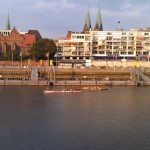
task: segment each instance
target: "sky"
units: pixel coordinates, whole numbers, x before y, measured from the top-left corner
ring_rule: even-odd
[[[65,37],[68,31],[81,32],[83,28],[87,11],[89,9],[91,19],[92,27],[94,28],[96,20],[96,17],[99,6],[100,8],[103,26],[104,30],[115,30],[118,26],[118,21],[120,21],[120,25],[124,30],[128,30],[132,28],[150,27],[150,0],[5,0],[1,0],[0,9],[0,29],[6,29],[6,22],[9,10],[11,28],[15,27],[19,30],[27,31],[31,29],[35,29],[39,31],[43,38],[54,38]]]

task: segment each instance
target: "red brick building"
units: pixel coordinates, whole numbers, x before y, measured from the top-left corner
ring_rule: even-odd
[[[25,55],[29,55],[29,51],[32,46],[34,42],[42,38],[40,34],[37,30],[30,30],[27,32],[22,32],[18,31],[15,27],[11,30],[5,30],[3,33],[1,29],[0,31],[0,55],[3,54],[5,55],[7,52],[14,51],[22,52]]]

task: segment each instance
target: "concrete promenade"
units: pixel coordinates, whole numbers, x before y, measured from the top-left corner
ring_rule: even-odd
[[[118,60],[113,60],[107,59],[105,60],[92,60],[91,65],[97,67],[133,67],[134,65],[134,60],[128,60],[124,61]],[[138,61],[136,62],[136,66],[147,67],[145,68],[150,67],[150,61],[146,61],[142,60],[144,61]],[[23,61],[22,64],[22,66],[26,67],[31,66],[40,66],[40,63],[40,62],[31,61],[31,63],[29,66],[27,61]],[[12,62],[10,61],[0,61],[0,68],[7,68],[8,66],[10,67],[12,66]],[[17,67],[16,68],[18,67],[16,66],[21,67],[20,64],[20,62],[18,61],[14,61],[13,63],[13,67]],[[43,59],[43,64],[41,66],[47,66],[47,60],[44,61]]]
[[[129,67],[134,67],[136,65],[138,68],[138,66],[146,68],[150,68],[150,61],[136,61],[136,64],[135,63],[133,60],[129,60],[123,61],[119,60],[115,61],[117,60],[93,60],[92,62],[92,66],[99,67],[107,67],[105,68],[110,67],[114,68],[117,67],[115,68],[120,67],[124,68]]]

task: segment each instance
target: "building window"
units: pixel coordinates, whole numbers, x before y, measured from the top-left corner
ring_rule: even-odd
[[[144,35],[149,35],[149,33],[144,33]]]
[[[108,32],[107,35],[112,35],[112,33],[110,32]]]
[[[84,39],[84,36],[77,36],[77,39]]]
[[[133,55],[133,52],[128,52],[129,55]]]
[[[105,54],[105,52],[103,51],[99,51],[99,54]]]
[[[112,40],[112,39],[111,35],[110,38],[108,35],[107,40]]]
[[[150,53],[148,52],[143,52],[143,55],[148,55]]]
[[[121,54],[124,55],[127,53],[122,51]]]
[[[149,37],[144,37],[144,40],[149,40]]]
[[[133,33],[129,33],[129,35],[133,35]]]
[[[2,46],[0,44],[0,54],[2,54]]]
[[[127,37],[123,37],[120,39],[124,40],[127,40]]]
[[[90,41],[90,36],[85,36],[85,40],[88,41]]]
[[[76,36],[72,36],[72,39],[76,39],[78,37]]]
[[[134,40],[134,37],[128,37],[128,40]]]
[[[16,44],[15,45],[15,49],[16,51],[20,51],[20,46]]]
[[[7,44],[6,45],[6,53],[11,51],[11,45]]]
[[[32,44],[27,43],[27,46],[32,46]]]

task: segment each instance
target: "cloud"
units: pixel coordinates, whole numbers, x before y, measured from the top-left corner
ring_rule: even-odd
[[[22,30],[34,29],[38,29],[44,37],[54,36],[58,36],[66,35],[67,30],[71,30],[79,32],[82,30],[85,20],[86,13],[89,6],[91,18],[92,26],[95,26],[96,17],[99,5],[98,0],[40,0],[5,0],[0,7],[1,12],[0,17],[1,22],[0,27],[4,28],[6,22],[7,12],[8,6],[10,11],[11,27],[15,26]],[[149,17],[150,19],[149,9],[150,11],[150,0],[144,0],[144,2],[140,0],[126,0],[122,1],[118,0],[104,0],[106,1],[101,1],[100,5],[101,15],[103,23],[104,29],[115,29],[117,25],[117,21],[120,20],[123,27],[128,28],[144,25],[145,27],[150,25]]]
[[[39,1],[35,1],[34,5],[30,6],[34,9],[48,9],[54,13],[55,12],[59,13],[60,12],[66,9],[70,9],[68,10],[75,8],[76,5],[73,3],[69,2],[66,0],[59,0],[55,1],[51,0],[53,1],[41,0],[37,0]]]
[[[108,7],[105,7],[101,9],[102,11],[103,16],[108,17],[115,18],[113,19],[118,18],[119,18],[123,20],[126,19],[128,19],[128,21],[132,21],[130,19],[134,19],[132,20],[133,23],[135,18],[136,19],[143,20],[145,16],[149,16],[150,5],[146,4],[148,3],[143,3],[139,4],[138,0],[134,1],[135,0],[127,0],[117,4],[117,6],[113,6],[113,3],[111,8],[110,6],[108,10]]]

